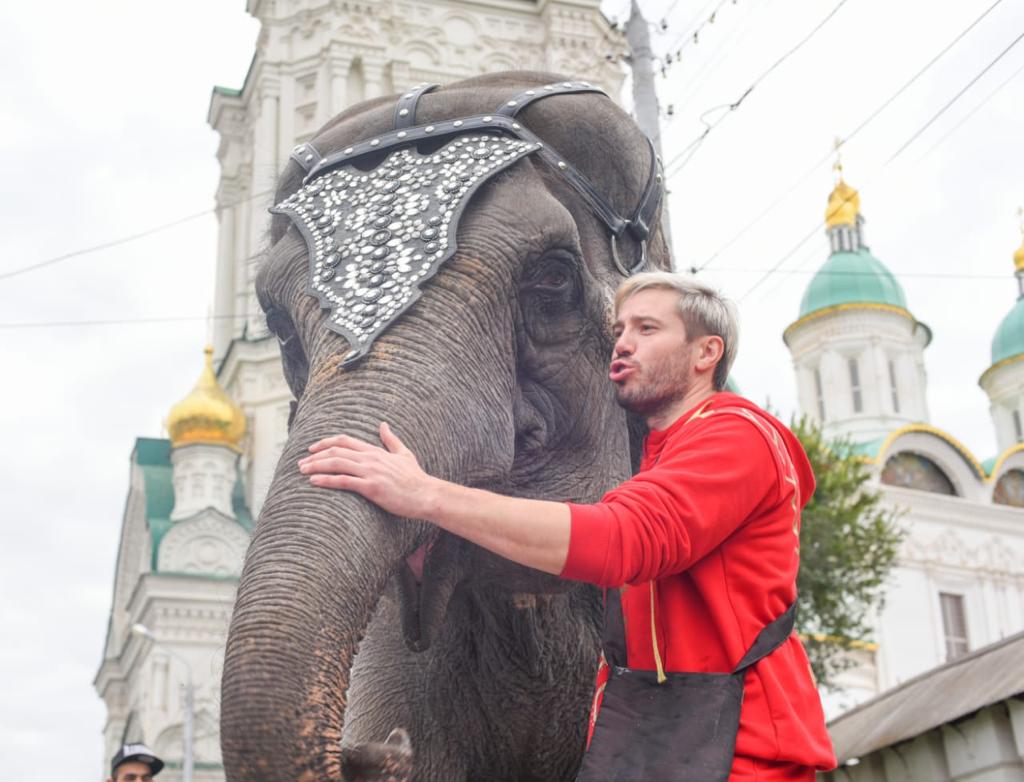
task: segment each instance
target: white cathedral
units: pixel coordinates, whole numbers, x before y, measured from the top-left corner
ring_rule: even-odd
[[[599,12],[599,0],[405,0],[338,2],[247,0],[246,10],[262,23],[254,57],[241,89],[214,88],[207,120],[220,136],[216,297],[217,331],[194,390],[169,411],[166,439],[139,438],[134,447],[104,655],[94,683],[107,708],[102,766],[123,741],[146,741],[167,763],[162,782],[181,780],[185,729],[191,727],[196,782],[223,781],[218,732],[220,671],[228,623],[247,542],[286,436],[291,397],[280,370],[277,342],[267,331],[253,293],[253,278],[268,222],[269,189],[294,147],[345,106],[421,82],[446,82],[490,71],[527,68],[584,76],[617,96],[624,80],[618,66],[603,55],[624,46],[620,35]],[[826,221],[832,252],[807,289],[796,320],[783,334],[795,364],[801,409],[832,435],[848,435],[872,466],[886,502],[901,509],[908,533],[871,641],[860,645],[841,692],[825,698],[831,715],[960,655],[1024,628],[1024,298],[1005,316],[992,343],[992,365],[979,380],[990,400],[1001,454],[984,462],[928,419],[924,354],[932,332],[912,316],[900,284],[868,249],[857,193],[841,179],[829,199]],[[1013,257],[1024,296],[1024,244]]]

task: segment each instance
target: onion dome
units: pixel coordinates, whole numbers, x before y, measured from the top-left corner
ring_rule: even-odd
[[[1024,241],[1014,253],[1013,257],[1019,293],[1017,302],[1013,308],[1004,318],[998,327],[992,342],[991,351],[991,360],[993,365],[1024,354]],[[1024,222],[1022,222],[1022,234],[1024,234]],[[1024,212],[1021,219],[1024,220]]]
[[[172,448],[192,444],[204,444],[225,446],[238,451],[246,429],[245,417],[240,407],[235,404],[219,384],[213,369],[213,347],[207,346],[205,350],[205,365],[193,389],[187,396],[172,407],[165,424],[170,436]]]
[[[801,300],[799,317],[802,318],[814,312],[835,306],[855,304],[884,305],[906,310],[907,306],[904,292],[900,284],[888,269],[863,246],[855,251],[834,251],[812,279]]]
[[[849,185],[840,177],[835,187],[829,196],[825,217],[826,227],[831,228],[838,225],[855,225],[860,212],[860,200],[858,191]]]
[[[1024,299],[1019,298],[1016,304],[1004,318],[1000,324],[993,339],[991,347],[991,361],[993,365],[1024,353]]]

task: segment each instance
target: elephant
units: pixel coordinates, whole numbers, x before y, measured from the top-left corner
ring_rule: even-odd
[[[524,156],[478,187],[458,221],[456,252],[422,287],[422,295],[380,335],[359,362],[345,362],[352,345],[326,324],[327,314],[308,288],[309,248],[286,215],[275,216],[255,286],[269,328],[280,341],[284,374],[295,397],[289,434],[246,555],[226,647],[222,687],[222,751],[228,780],[538,780],[572,780],[582,758],[601,647],[602,599],[599,590],[513,564],[419,520],[393,518],[355,494],[312,487],[296,466],[312,443],[342,431],[372,442],[385,419],[431,473],[444,479],[522,497],[592,503],[632,473],[642,427],[616,405],[608,373],[613,294],[622,279],[606,225],[557,168]],[[519,115],[523,124],[580,171],[620,213],[631,213],[654,174],[653,150],[634,121],[607,96],[591,93],[555,96],[535,103]],[[517,93],[565,78],[540,72],[506,72],[459,81],[422,96],[417,122],[433,122],[489,111]],[[310,142],[326,154],[393,128],[396,96],[352,106],[323,127]],[[668,250],[656,219],[647,246],[624,235],[616,252],[635,258],[645,249],[647,269],[669,268]],[[278,202],[300,189],[305,171],[292,161],[278,180]]]

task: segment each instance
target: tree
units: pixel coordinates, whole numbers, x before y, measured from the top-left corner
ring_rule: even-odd
[[[871,639],[871,617],[883,606],[885,581],[895,563],[904,533],[898,523],[899,512],[882,505],[882,495],[868,486],[872,471],[862,457],[856,454],[848,440],[827,441],[819,428],[803,416],[791,426],[806,451],[816,477],[816,491],[801,515],[801,563],[798,578],[798,629],[806,647],[814,674],[820,684],[832,689],[836,675],[854,664],[846,652]]]

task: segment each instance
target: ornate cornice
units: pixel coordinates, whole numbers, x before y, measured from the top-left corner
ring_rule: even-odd
[[[989,573],[993,575],[1012,577],[1024,576],[1024,561],[1001,537],[993,536],[980,545],[970,546],[956,532],[948,530],[926,541],[913,536],[904,541],[900,555],[901,562],[914,563]]]
[[[894,313],[909,320],[912,324],[916,325],[917,321],[909,311],[904,308],[888,304],[864,302],[849,302],[828,307],[812,312],[802,317],[786,328],[783,334],[783,340],[788,346],[790,336],[797,330],[811,322],[840,312],[853,311],[877,311]]]

